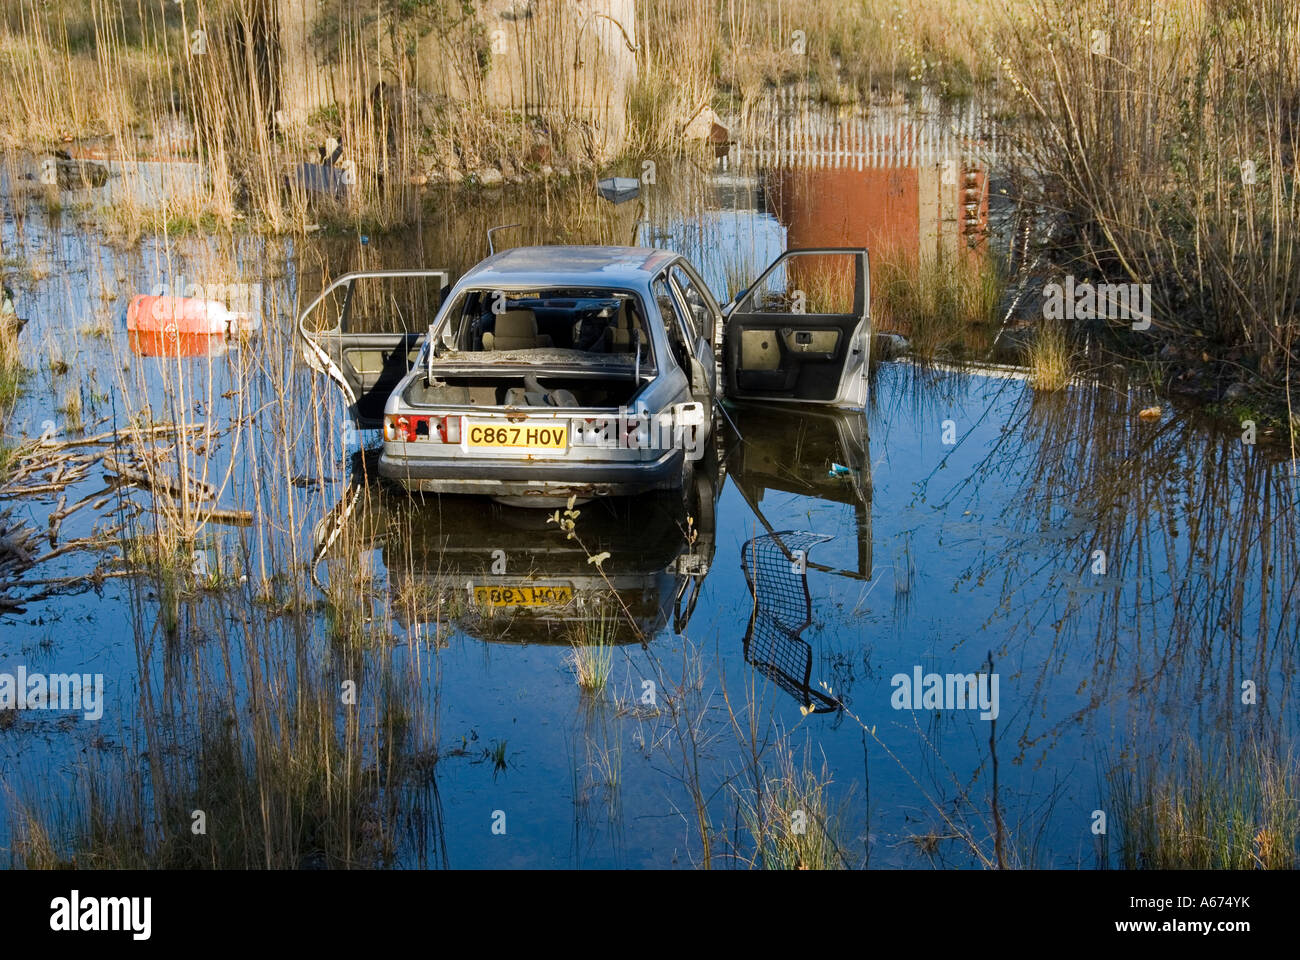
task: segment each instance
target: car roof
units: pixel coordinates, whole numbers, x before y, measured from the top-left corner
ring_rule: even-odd
[[[559,285],[642,286],[679,256],[675,252],[646,247],[579,245],[517,247],[500,252],[479,263],[464,274],[460,285],[477,287],[495,285],[555,286]]]

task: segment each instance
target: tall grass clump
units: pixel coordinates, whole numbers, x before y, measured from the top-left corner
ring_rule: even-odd
[[[1127,869],[1295,869],[1300,849],[1300,768],[1291,752],[1253,742],[1243,747],[1204,751],[1187,744],[1162,768],[1153,757],[1136,769],[1114,769],[1108,776],[1114,832],[1119,836],[1118,866]]]
[[[0,113],[0,146],[15,147],[60,143],[66,138],[100,137],[128,131],[154,136],[155,106],[173,90],[179,76],[178,59],[170,54],[183,49],[180,8],[172,4],[109,4],[99,0],[9,0],[0,11],[0,82],[8,93],[5,112]]]
[[[6,419],[8,412],[17,398],[26,372],[20,357],[17,331],[13,325],[0,318],[0,424]]]
[[[629,152],[682,148],[682,125],[710,105],[744,119],[763,93],[775,87],[796,87],[812,101],[835,107],[881,100],[899,100],[924,86],[944,97],[963,97],[993,77],[995,60],[991,52],[989,5],[983,0],[889,2],[885,0],[845,3],[828,0],[793,0],[777,4],[748,0],[637,0],[638,75],[629,93]],[[682,42],[690,43],[690,57],[682,57]]]
[[[317,224],[342,227],[363,224],[370,234],[411,222],[422,206],[421,187],[432,180],[470,177],[490,166],[509,179],[550,162],[590,162],[597,152],[604,78],[590,62],[584,67],[571,55],[583,26],[561,6],[536,10],[527,30],[509,30],[507,52],[491,50],[486,13],[469,4],[383,2],[360,6],[343,0],[321,0],[306,18],[297,5],[264,0],[201,0],[184,4],[123,4],[108,0],[13,0],[0,15],[0,85],[15,92],[14,102],[0,119],[0,146],[43,158],[57,149],[88,150],[117,164],[108,214],[130,241],[142,234],[216,227],[230,231],[244,223],[277,234]],[[326,144],[341,150],[334,164],[347,187],[339,197],[299,176],[299,164],[318,161]],[[137,162],[194,161],[198,180],[180,189],[159,190]],[[531,69],[512,72],[507,65],[523,59]]]
[[[1300,195],[1294,173],[1300,134],[1293,107],[1300,98],[1300,61],[1294,56],[1300,29],[1300,0],[1264,0],[1258,3],[1153,4],[1142,0],[1047,1],[1022,19],[1007,20],[1008,55],[1000,62],[1025,123],[1017,139],[1027,168],[1036,171],[1043,207],[1059,220],[1057,255],[1083,280],[1152,285],[1152,328],[1133,332],[1126,317],[1110,321],[1106,329],[1123,354],[1151,357],[1163,348],[1220,381],[1244,379],[1267,391],[1283,406],[1293,405],[1291,378],[1300,330]]]
[[[14,404],[21,390],[26,371],[21,361],[15,327],[0,317],[0,482],[7,476],[12,465],[15,452],[6,442],[5,431]]]
[[[602,692],[606,689],[613,667],[614,644],[619,626],[619,613],[610,605],[588,601],[580,618],[570,625],[567,635],[572,648],[568,660],[574,671],[577,683],[585,693],[594,695]]]
[[[899,333],[909,338],[914,353],[920,358],[961,357],[971,351],[985,351],[996,331],[998,310],[1005,284],[1000,268],[992,258],[972,252],[955,256],[903,258],[873,262],[872,292],[873,326],[876,330]]]
[[[398,715],[385,714],[378,722],[387,749],[380,764],[366,761],[355,726],[336,724],[331,696],[318,690],[243,722],[217,711],[206,715],[193,733],[198,745],[173,762],[152,756],[140,771],[114,771],[92,765],[80,779],[77,795],[61,817],[47,820],[50,810],[20,809],[16,865],[36,869],[237,869],[368,868],[392,866],[398,840],[390,824],[397,816],[397,789],[415,774]],[[177,731],[158,730],[151,733],[170,741]]]
[[[775,768],[765,769],[750,791],[735,787],[740,819],[753,849],[743,858],[752,868],[778,870],[820,870],[849,868],[842,841],[838,834],[837,817],[829,802],[830,776],[824,764],[819,772],[797,762],[790,747],[782,741],[775,745]]]
[[[906,4],[876,0],[857,3],[835,3],[824,0],[794,0],[776,5],[755,0],[727,0],[718,4],[721,41],[715,68],[720,86],[743,101],[751,99],[761,87],[801,82],[809,83],[817,98],[830,104],[902,95],[915,85],[926,83],[944,96],[969,93],[973,83],[991,77],[991,59],[985,51],[987,4],[979,0],[942,4],[919,0]]]
[[[1070,380],[1073,362],[1073,352],[1068,332],[1062,323],[1044,320],[1036,328],[1028,350],[1031,384],[1036,391],[1053,392],[1061,390]]]
[[[637,3],[637,32],[640,42],[637,64],[637,77],[628,93],[628,152],[655,151],[682,147],[681,133],[683,126],[703,109],[712,105],[715,94],[715,69],[719,48],[719,5],[711,0],[691,0],[682,4],[665,0],[644,0]],[[689,38],[690,57],[681,56],[684,38]]]

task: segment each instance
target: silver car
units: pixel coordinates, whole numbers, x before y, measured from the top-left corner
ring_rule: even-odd
[[[510,249],[485,259],[448,288],[445,270],[350,273],[331,284],[304,312],[298,324],[308,362],[341,385],[358,426],[384,429],[380,474],[414,491],[485,494],[511,504],[549,506],[572,497],[627,496],[658,490],[692,491],[694,466],[712,433],[720,377],[727,397],[859,407],[865,404],[869,344],[867,251],[834,249],[788,251],[722,309],[689,261],[670,251],[638,247],[544,246]],[[437,281],[440,305],[426,329],[421,329],[421,300],[401,309],[390,299],[357,296],[361,280]],[[371,332],[356,322],[361,304],[402,321]]]

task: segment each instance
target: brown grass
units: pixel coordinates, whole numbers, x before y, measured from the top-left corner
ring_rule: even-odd
[[[1044,320],[1037,327],[1028,352],[1028,364],[1031,370],[1031,383],[1034,389],[1046,392],[1054,392],[1063,389],[1071,378],[1074,359],[1068,332],[1062,323]]]
[[[1300,325],[1294,292],[1300,284],[1300,198],[1293,175],[1300,135],[1293,108],[1300,96],[1300,62],[1295,58],[1300,2],[1166,4],[1134,0],[1088,0],[1080,5],[1051,0],[1017,20],[1007,17],[1004,71],[1027,120],[1018,142],[1029,168],[1037,170],[1043,205],[1060,219],[1069,243],[1058,253],[1076,270],[1114,282],[1149,283],[1153,288],[1154,325],[1146,332],[1128,332],[1121,321],[1110,331],[1126,353],[1153,357],[1166,342],[1196,358],[1206,356],[1215,377],[1250,379],[1287,405]]]

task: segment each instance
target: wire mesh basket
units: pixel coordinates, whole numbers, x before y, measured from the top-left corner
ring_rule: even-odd
[[[811,599],[807,585],[806,562],[810,548],[834,538],[809,532],[779,531],[750,539],[742,549],[742,565],[754,602],[744,642],[745,659],[796,700],[805,712],[830,712],[840,709],[839,701],[811,686],[813,654],[811,646],[800,636],[811,623]]]

